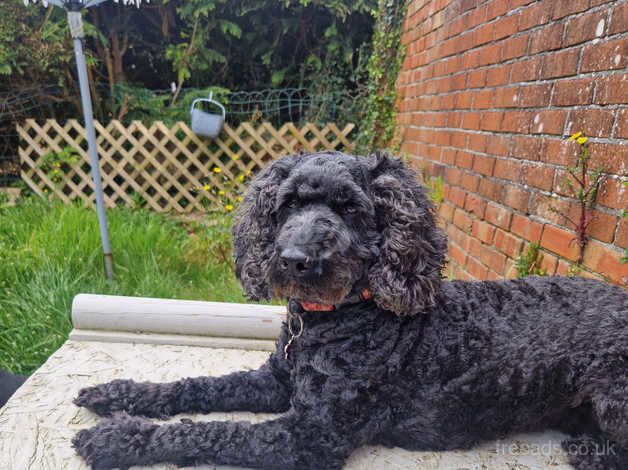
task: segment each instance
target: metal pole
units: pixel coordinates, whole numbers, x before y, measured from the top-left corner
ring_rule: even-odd
[[[93,118],[92,104],[88,82],[87,71],[82,43],[83,33],[83,25],[80,11],[68,11],[68,20],[73,41],[80,88],[81,98],[88,144],[88,153],[90,158],[96,205],[103,251],[105,276],[109,279],[113,279],[113,260],[109,240],[101,178]]]

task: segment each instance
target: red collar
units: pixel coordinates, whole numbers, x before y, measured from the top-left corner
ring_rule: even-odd
[[[330,304],[324,304],[305,302],[299,302],[304,311],[313,312],[330,312],[336,310],[336,305]],[[364,288],[360,293],[359,298],[360,301],[364,301],[369,300],[372,296],[368,288]]]

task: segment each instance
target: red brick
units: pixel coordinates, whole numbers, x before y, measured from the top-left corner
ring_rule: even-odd
[[[467,144],[469,149],[478,152],[485,152],[486,148],[487,140],[487,136],[483,134],[470,134]]]
[[[620,74],[603,77],[597,80],[597,91],[595,99],[596,103],[604,105],[609,104],[623,104],[628,103],[628,75],[624,73]]]
[[[568,22],[564,42],[565,47],[588,41],[594,38],[603,36],[607,26],[606,22],[608,13],[607,10],[600,10],[591,12],[584,15],[572,18]]]
[[[511,156],[518,159],[533,160],[540,160],[543,146],[543,141],[540,137],[515,136],[511,139],[513,143]]]
[[[501,229],[497,229],[495,233],[494,240],[494,246],[500,251],[508,256],[513,258],[517,256],[521,250],[523,243],[521,240]]]
[[[590,241],[587,246],[584,252],[584,257],[583,264],[596,272],[601,274],[615,282],[625,284],[628,282],[628,263],[622,265],[621,260],[623,255],[622,251],[617,250],[613,250],[606,246],[595,241]]]
[[[624,186],[621,181],[614,178],[605,178],[601,185],[597,195],[597,203],[610,208],[620,210],[628,208],[628,187]]]
[[[474,70],[469,72],[467,78],[467,88],[477,88],[484,87],[486,82],[486,69],[480,70]]]
[[[479,57],[479,66],[494,64],[500,62],[501,48],[501,43],[495,43],[486,45],[477,50]]]
[[[609,30],[609,34],[614,34],[626,32],[628,29],[628,3],[624,2],[613,8]]]
[[[517,161],[506,159],[497,159],[495,163],[493,175],[498,178],[513,181],[518,181],[521,170],[521,163]]]
[[[522,168],[522,174],[521,183],[547,191],[551,191],[553,184],[554,172],[554,168],[541,164],[529,164],[525,163]]]
[[[496,132],[500,130],[502,121],[504,113],[500,111],[498,112],[483,112],[481,120],[481,127],[483,130]]]
[[[540,265],[541,269],[545,271],[546,275],[554,275],[557,267],[558,258],[550,253],[542,252],[542,257]]]
[[[519,90],[517,86],[512,86],[508,87],[499,88],[494,90],[494,108],[513,108],[517,107],[519,100]]]
[[[580,51],[577,49],[571,49],[569,50],[560,51],[550,55],[545,56],[541,78],[545,79],[552,78],[570,76],[576,75]]]
[[[479,239],[472,237],[474,236],[469,236],[468,250],[468,254],[473,257],[479,259],[480,255],[483,245]]]
[[[501,57],[502,61],[508,60],[521,57],[527,54],[529,41],[530,39],[530,34],[524,35],[512,38],[512,37],[507,39],[503,41],[501,52]]]
[[[503,254],[498,252],[498,251],[487,246],[484,246],[481,251],[480,258],[483,263],[491,269],[497,273],[503,274],[506,260],[506,258]]]
[[[510,11],[511,10],[518,8],[518,7],[527,5],[537,0],[510,0],[509,7]]]
[[[550,101],[551,91],[552,84],[535,84],[531,85],[524,85],[519,87],[517,104],[521,107],[544,107],[548,105]]]
[[[568,134],[581,131],[591,137],[610,137],[614,120],[614,114],[613,110],[607,109],[588,109],[577,109],[572,111],[569,116],[569,124],[567,130]]]
[[[575,150],[571,143],[563,139],[551,139],[547,138],[544,143],[542,160],[549,163],[564,165],[573,165],[575,161]]]
[[[443,201],[438,207],[438,214],[441,219],[446,222],[452,222],[453,218],[454,209],[453,205],[447,203],[447,202]]]
[[[472,194],[467,194],[465,202],[465,208],[468,212],[473,214],[480,219],[484,217],[484,213],[486,206],[486,201],[476,195]]]
[[[510,111],[508,110],[504,112],[504,117],[501,126],[501,130],[506,132],[526,134],[530,131],[530,123],[533,113],[526,111]]]
[[[484,217],[486,221],[490,223],[506,230],[509,228],[512,215],[511,211],[497,205],[493,203],[487,203]]]
[[[520,210],[518,211],[527,212],[530,195],[530,191],[517,186],[509,185],[505,187],[503,200],[503,204],[514,208]]]
[[[473,154],[466,152],[462,151],[458,151],[456,157],[455,163],[456,167],[460,168],[471,169],[473,165]]]
[[[609,243],[613,241],[618,220],[617,216],[612,215],[599,211],[593,211],[593,217],[587,229],[588,235],[602,242]]]
[[[559,49],[562,44],[562,39],[565,25],[561,23],[554,23],[543,28],[533,33],[531,40],[529,54],[536,54],[541,52]]]
[[[628,217],[622,217],[619,222],[618,228],[617,228],[615,240],[614,242],[617,247],[622,248],[628,248]]]
[[[541,242],[541,246],[559,255],[572,261],[577,261],[579,254],[579,248],[576,242],[575,235],[561,228],[556,227],[552,225],[545,225],[542,235]]]
[[[586,10],[589,6],[589,0],[555,0],[556,4],[553,14],[553,19],[559,19],[572,14],[581,12]]]
[[[487,223],[478,220],[474,220],[472,227],[471,234],[483,242],[488,244],[491,243],[495,232],[495,227]]]
[[[477,46],[491,42],[493,40],[494,28],[494,23],[489,23],[481,26],[475,31],[474,42],[475,46]]]
[[[543,1],[538,1],[533,5],[523,10],[520,16],[519,27],[519,31],[524,31],[539,25],[545,24],[552,18],[553,10],[553,4],[554,0],[541,0]]]
[[[555,82],[552,103],[553,106],[561,106],[582,105],[591,104],[593,100],[593,94],[595,82],[592,78],[586,78],[582,79],[568,79]]]
[[[516,33],[518,29],[518,15],[514,14],[514,15],[507,16],[496,20],[494,27],[494,31],[493,40],[501,39],[512,35]]]
[[[569,275],[572,271],[572,264],[562,259],[559,259],[558,262],[556,272],[555,274],[561,276],[565,276]]]
[[[454,260],[457,263],[461,265],[465,265],[467,256],[462,250],[458,249],[455,245],[451,244],[450,243],[449,250],[449,256],[450,260]]]
[[[486,86],[491,87],[502,85],[509,83],[511,68],[513,67],[509,64],[493,67],[487,70],[487,77]]]
[[[462,129],[476,130],[480,129],[482,115],[478,112],[467,112],[463,114],[461,125]]]
[[[459,207],[464,207],[464,200],[466,195],[465,191],[457,187],[451,187],[448,194],[448,200],[454,204]]]
[[[470,216],[462,209],[456,209],[454,213],[453,221],[455,225],[462,229],[463,231],[467,231],[471,229],[473,222]]]
[[[482,90],[478,91],[474,94],[474,98],[473,109],[488,109],[492,107],[492,105],[494,94],[492,90]]]
[[[493,0],[487,4],[487,15],[486,19],[489,21],[499,16],[501,16],[508,12],[508,2],[503,0]]]
[[[618,144],[594,143],[589,144],[590,157],[589,164],[589,168],[594,169],[600,169],[604,172],[619,175],[624,175],[628,174],[628,146],[624,143]]]
[[[584,49],[581,68],[581,72],[587,72],[608,70],[625,69],[628,65],[628,41],[624,38],[614,39],[603,43],[587,45]]]
[[[492,176],[494,168],[495,162],[495,157],[476,155],[474,161],[473,171],[480,173],[486,176]]]
[[[501,196],[504,190],[504,186],[500,183],[496,183],[494,180],[486,178],[482,178],[479,187],[478,191],[480,195],[488,199],[497,200],[501,199]]]
[[[543,227],[541,224],[533,221],[527,217],[516,214],[514,213],[511,224],[511,232],[531,242],[539,241],[542,233]]]
[[[476,192],[478,187],[480,178],[476,175],[471,173],[464,173],[461,179],[461,186],[467,190],[467,191]]]
[[[485,279],[487,275],[487,268],[473,258],[468,256],[467,262],[465,266],[468,273],[475,279]]]
[[[514,63],[513,65],[511,77],[511,83],[515,83],[538,80],[541,76],[543,57],[534,57],[533,58],[527,59]]]
[[[567,117],[567,112],[563,110],[544,110],[535,114],[532,120],[531,129],[531,133],[536,134],[545,134],[562,135]]]
[[[530,212],[538,217],[557,225],[562,226],[571,225],[566,217],[572,220],[577,220],[579,216],[579,206],[575,203],[573,199],[550,196],[540,193],[533,193],[530,202]]]

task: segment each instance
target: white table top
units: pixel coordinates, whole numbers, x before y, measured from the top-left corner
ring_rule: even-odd
[[[96,424],[98,417],[73,405],[72,401],[80,388],[118,378],[131,378],[135,380],[170,381],[187,376],[220,375],[237,370],[257,368],[265,361],[269,353],[265,351],[214,348],[193,346],[69,340],[27,381],[0,411],[0,469],[49,469],[54,470],[87,468],[71,447],[71,439],[78,430]],[[564,436],[555,431],[542,434],[520,435],[500,444],[490,442],[472,451],[428,452],[412,452],[397,448],[369,447],[361,449],[353,454],[345,468],[352,470],[399,469],[460,470],[516,470],[539,469],[564,470],[571,469],[558,447]],[[188,416],[195,420],[243,420],[259,421],[274,416],[241,412]],[[168,469],[176,468],[170,464],[150,468]],[[227,468],[211,466],[200,467],[206,469]]]

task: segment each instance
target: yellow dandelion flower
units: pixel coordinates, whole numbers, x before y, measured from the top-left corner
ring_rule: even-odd
[[[210,187],[208,184],[205,184],[203,187],[204,190],[207,191],[211,188]]]
[[[232,160],[235,161],[239,159],[239,156],[235,154],[234,153],[231,157]]]
[[[244,174],[239,174],[241,175],[238,175],[237,179],[239,180],[237,181],[243,182],[245,178]]]
[[[575,133],[569,137],[568,141],[573,141],[581,137],[582,136],[582,132],[580,131]]]
[[[225,209],[227,212],[231,212],[233,210],[233,206],[231,204],[227,204],[226,206],[225,204]]]
[[[584,136],[577,138],[577,140],[576,140],[578,144],[583,145],[588,141],[588,137]]]
[[[238,202],[242,202],[243,201],[243,197],[241,196],[237,196],[236,199]]]
[[[216,168],[213,168],[213,172],[217,174],[221,173],[222,170],[218,167],[214,167]]]
[[[246,175],[249,176],[247,175],[251,175],[251,170],[247,170],[249,171],[246,171]]]
[[[224,196],[225,195],[225,191],[224,190],[220,190],[218,194],[221,196]]]

